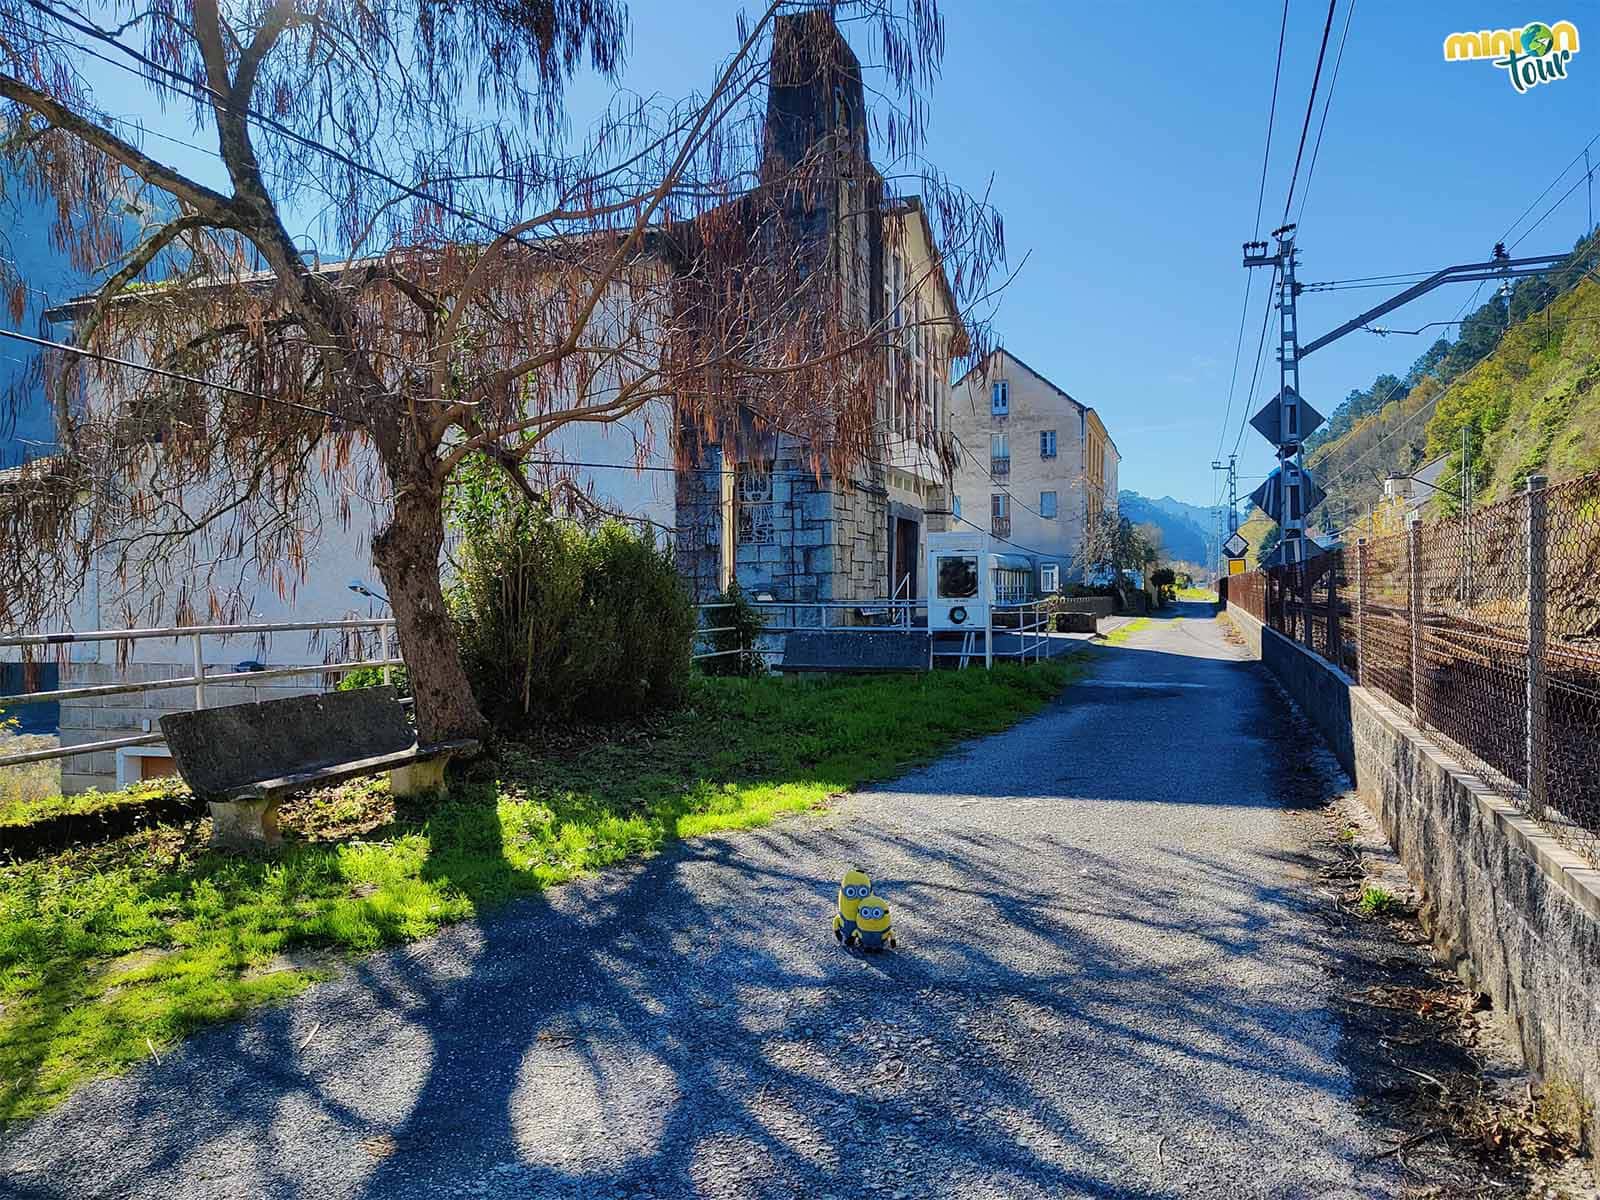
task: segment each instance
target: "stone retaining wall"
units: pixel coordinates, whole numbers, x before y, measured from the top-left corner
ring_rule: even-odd
[[[1588,1144],[1592,1154],[1600,1141],[1600,874],[1438,747],[1386,698],[1357,685],[1339,670],[1232,605],[1226,610],[1253,652],[1275,675],[1324,734],[1389,839],[1423,897],[1421,917],[1437,951],[1469,985],[1488,995],[1516,1030],[1529,1068],[1547,1081],[1561,1081],[1577,1088],[1589,1103]]]

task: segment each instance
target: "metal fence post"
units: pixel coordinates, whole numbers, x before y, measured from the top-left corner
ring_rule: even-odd
[[[205,707],[205,699],[203,643],[202,636],[198,634],[191,635],[192,647],[193,673],[195,678],[194,695],[195,709],[201,709]]]
[[[1300,619],[1302,640],[1307,649],[1315,651],[1313,628],[1313,599],[1314,585],[1310,563],[1307,559],[1296,568],[1300,583],[1301,613]]]
[[[986,615],[985,666],[986,670],[991,670],[993,665],[993,634],[994,630],[993,611],[993,600],[986,607]]]
[[[1421,569],[1421,522],[1413,519],[1407,527],[1408,618],[1410,647],[1411,707],[1414,721],[1419,729],[1425,728],[1422,679],[1423,673],[1423,603]]]
[[[1527,785],[1530,813],[1537,818],[1544,817],[1547,798],[1548,735],[1547,702],[1545,683],[1547,538],[1547,508],[1546,477],[1535,474],[1527,479],[1526,573],[1528,614],[1528,628],[1526,714],[1526,745]]]
[[[1366,637],[1366,619],[1368,572],[1368,540],[1360,537],[1357,542],[1355,605],[1356,639],[1355,679],[1358,684],[1362,683],[1365,672],[1367,648]]]
[[[390,647],[389,628],[387,624],[380,623],[378,626],[380,657],[384,662],[382,669],[382,682],[384,686],[390,686],[392,682],[392,669],[387,660],[391,658]]]
[[[1342,654],[1342,635],[1338,596],[1339,588],[1339,572],[1343,564],[1342,552],[1337,562],[1330,556],[1326,567],[1326,590],[1327,600],[1325,617],[1326,658],[1337,667],[1343,669]]]

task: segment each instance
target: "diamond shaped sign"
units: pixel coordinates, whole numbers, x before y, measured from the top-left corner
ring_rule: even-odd
[[[1277,524],[1284,525],[1287,512],[1285,477],[1285,468],[1281,467],[1273,470],[1264,482],[1248,498]],[[1326,498],[1326,493],[1316,482],[1309,473],[1290,466],[1288,470],[1297,474],[1301,482],[1302,503],[1297,516],[1302,518]]]
[[[1242,557],[1248,549],[1248,541],[1235,531],[1222,545],[1221,549],[1226,557],[1233,558]]]
[[[1251,426],[1267,440],[1275,445],[1297,445],[1324,423],[1325,418],[1291,387],[1286,386],[1259,411],[1250,421]]]

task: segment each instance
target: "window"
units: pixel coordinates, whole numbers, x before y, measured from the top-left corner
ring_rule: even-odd
[[[1059,565],[1053,562],[1045,562],[1040,564],[1040,589],[1042,593],[1052,593],[1060,590],[1060,584]]]
[[[1040,491],[1040,516],[1048,519],[1057,517],[1057,493],[1053,491]]]
[[[737,539],[740,545],[767,545],[775,543],[772,462],[738,464],[736,485]]]
[[[1040,434],[1040,454],[1042,459],[1052,459],[1056,457],[1057,451],[1057,436],[1055,430],[1042,430]]]
[[[992,386],[992,396],[991,409],[993,415],[1002,416],[1007,415],[1009,411],[1009,385],[1007,380],[1002,379],[994,382]]]
[[[1009,496],[1003,493],[991,494],[991,514],[993,518],[1004,519],[1009,517]]]
[[[962,506],[960,497],[957,495],[952,498],[952,512],[953,516],[959,519],[962,515]]]
[[[991,434],[991,476],[998,476],[1008,475],[1010,467],[1009,442],[1006,434]]]
[[[939,598],[955,599],[970,598],[977,595],[979,579],[978,570],[978,560],[976,556],[942,556],[938,559],[937,578],[937,594]]]

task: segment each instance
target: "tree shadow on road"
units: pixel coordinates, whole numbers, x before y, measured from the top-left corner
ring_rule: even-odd
[[[135,1093],[109,1102],[107,1136],[126,1139],[116,1191],[207,1175],[247,1180],[258,1195],[661,1197],[709,1192],[755,1196],[1190,1195],[1243,1153],[1260,1192],[1287,1194],[1302,1175],[1368,1189],[1357,1132],[1333,1116],[1351,1089],[1322,995],[1326,933],[1300,878],[1265,845],[1197,847],[1156,827],[1137,857],[1073,834],[1071,803],[1110,800],[1137,818],[1136,802],[1168,821],[1216,822],[1232,808],[1270,808],[1271,798],[1174,793],[1160,776],[1084,771],[1081,752],[1039,757],[1036,790],[985,786],[993,768],[944,764],[936,800],[925,771],[865,798],[848,822],[830,815],[676,845],[647,860],[531,898],[407,948],[374,956],[295,1006],[199,1036],[170,1065],[112,1085]],[[870,959],[838,948],[827,931],[839,871],[865,862],[894,906],[903,950]],[[1110,648],[1137,678],[1174,678],[1192,669],[1178,655]],[[1257,680],[1220,723],[1250,753],[1264,696]],[[1132,709],[1188,704],[1197,689],[1120,689]],[[475,835],[496,839],[501,825],[489,811]],[[1249,668],[1211,663],[1209,680]]]

